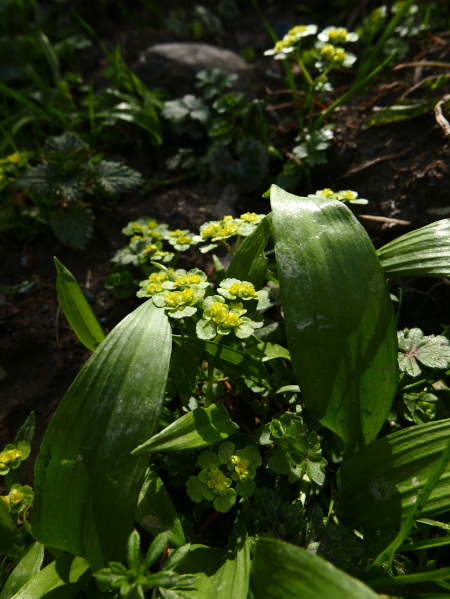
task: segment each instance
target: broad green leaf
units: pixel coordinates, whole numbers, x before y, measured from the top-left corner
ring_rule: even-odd
[[[221,404],[216,403],[208,408],[198,408],[182,416],[176,421],[141,445],[132,451],[133,455],[157,453],[172,451],[191,450],[205,448],[225,439],[239,430],[238,426],[231,420],[225,407]]]
[[[432,470],[445,448],[450,434],[450,420],[448,419],[405,429],[377,440],[351,457],[343,463],[338,473],[339,502],[338,509],[342,518],[363,527],[366,531],[385,530],[392,528],[397,528],[402,519],[406,518],[417,501],[418,496],[427,481]],[[428,518],[450,509],[450,466],[448,466],[433,491],[421,515]]]
[[[18,529],[12,517],[2,500],[0,500],[0,553],[17,559],[22,554],[25,549],[25,538],[27,535],[26,531],[23,527]]]
[[[66,552],[59,558],[51,563],[25,583],[14,597],[14,599],[54,599],[70,599],[76,596],[83,587],[85,587],[91,576],[91,572],[88,564],[83,558],[73,556]]]
[[[213,341],[203,340],[196,337],[184,336],[174,336],[174,341],[179,345],[189,351],[189,348],[198,348],[207,352],[222,361],[225,370],[234,376],[241,376],[255,380],[269,380],[269,374],[264,364],[259,360],[250,356],[243,352]]]
[[[316,599],[320,598],[339,599],[377,599],[378,595],[360,581],[350,576],[323,559],[306,551],[302,548],[274,539],[259,537],[253,555],[251,579],[251,589],[255,599]]]
[[[392,241],[377,251],[378,256],[386,276],[407,276],[450,277],[450,219],[443,219],[406,234]]]
[[[262,362],[263,362],[277,358],[284,358],[288,360],[291,360],[290,354],[288,350],[282,346],[272,343],[266,342],[264,343],[260,343],[255,346],[250,347],[245,351],[249,354],[261,358]]]
[[[101,569],[109,561],[122,561],[125,553],[126,542],[132,529],[137,502],[146,471],[147,459],[131,456],[130,452],[136,445],[145,441],[157,428],[167,382],[171,350],[171,330],[165,313],[148,301],[125,318],[105,339],[83,368],[64,397],[45,435],[35,467],[35,499],[32,516],[33,534],[39,542],[85,557],[94,571]]]
[[[105,337],[105,335],[95,315],[89,305],[73,275],[54,257],[55,264],[57,269],[56,287],[60,303],[63,311],[70,325],[80,341],[90,350],[94,352]]]
[[[346,206],[339,201],[316,198],[299,198],[273,185],[271,191],[276,258],[284,309],[287,339],[294,370],[307,409],[323,424],[339,435],[344,442],[347,455],[373,440],[382,426],[390,410],[398,379],[396,326],[392,304],[382,269],[368,235]]]
[[[199,578],[193,587],[185,590],[186,596],[196,599],[247,599],[249,587],[250,561],[250,553],[247,532],[239,516],[229,540],[228,548],[213,548],[200,545],[192,545],[188,547],[183,547],[178,550],[181,558],[178,562],[176,553],[170,557],[164,569],[172,568],[178,574],[193,574]],[[171,559],[177,563],[172,566]]]
[[[271,233],[271,215],[268,215],[260,222],[254,232],[249,235],[242,243],[231,262],[226,274],[227,278],[234,278],[251,282],[257,290],[262,287],[264,280],[268,264],[268,260],[265,256],[264,251]]]
[[[22,558],[8,577],[0,594],[0,599],[10,599],[34,576],[40,571],[44,556],[44,546],[36,542],[32,545],[30,547],[27,552]]]
[[[149,470],[140,493],[136,513],[136,521],[146,530],[155,536],[165,531],[169,531],[169,542],[177,547],[184,545],[186,540],[180,520],[170,497],[164,486],[163,482],[158,476],[156,472]]]

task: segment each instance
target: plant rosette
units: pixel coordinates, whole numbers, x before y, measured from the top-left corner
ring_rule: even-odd
[[[203,314],[202,319],[197,322],[196,329],[197,336],[201,339],[208,340],[213,339],[218,335],[227,335],[233,332],[239,339],[245,339],[251,336],[256,329],[263,326],[263,322],[254,321],[247,317],[242,316],[248,312],[243,308],[243,304],[239,302],[232,302],[228,307],[223,296],[208,296],[204,301],[202,306],[203,310]]]
[[[155,219],[148,217],[144,217],[134,221],[129,222],[122,230],[122,234],[131,237],[131,242],[144,238],[158,240],[163,239],[167,233],[168,225],[164,224],[159,224]]]
[[[219,512],[228,512],[235,503],[238,494],[243,497],[250,497],[257,486],[253,480],[256,475],[256,470],[262,462],[259,452],[255,447],[249,446],[242,450],[235,451],[235,445],[229,441],[220,444],[218,454],[211,451],[203,451],[198,457],[198,466],[202,469],[197,476],[191,476],[187,483],[187,492],[192,501],[199,504],[204,500],[213,502],[214,508]],[[233,482],[236,482],[236,489],[232,488]]]
[[[169,244],[173,246],[175,250],[180,252],[188,250],[192,245],[196,245],[199,241],[194,241],[194,234],[186,230],[180,230],[178,229],[173,231],[168,232],[166,239]]]
[[[9,494],[5,496],[0,496],[0,499],[11,514],[12,513],[16,514],[20,512],[32,503],[34,498],[34,493],[31,487],[27,485],[23,486],[19,484],[16,484],[12,486]]]
[[[197,304],[204,296],[205,292],[204,288],[195,286],[181,290],[183,291],[173,291],[165,290],[152,296],[153,302],[157,307],[165,309],[168,316],[177,319],[193,316],[197,311]]]
[[[169,290],[192,288],[195,289],[201,289],[205,290],[209,285],[207,275],[199,269],[196,268],[189,271],[182,269],[178,269],[174,272],[175,280],[171,280],[167,277],[163,283],[161,288]]]
[[[7,445],[0,454],[0,475],[5,475],[9,473],[10,469],[15,469],[19,467],[22,461],[23,461],[30,455],[30,443],[21,440],[17,445],[11,444]]]
[[[193,237],[193,243],[199,243],[211,240],[211,244],[200,248],[200,252],[204,253],[213,249],[217,248],[219,244],[223,244],[228,238],[238,235],[246,237],[251,234],[265,215],[247,212],[249,213],[242,214],[240,218],[234,218],[230,215],[226,216],[220,221],[210,221],[203,224],[200,228],[200,234]]]

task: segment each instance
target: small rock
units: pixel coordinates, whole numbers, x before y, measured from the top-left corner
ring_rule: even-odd
[[[172,93],[174,97],[180,97],[186,94],[195,92],[196,74],[203,70],[217,68],[229,73],[234,73],[238,75],[234,88],[246,94],[248,98],[256,97],[258,92],[258,84],[253,68],[232,51],[203,43],[166,43],[152,46],[143,52],[134,67],[135,74],[149,87],[163,87]]]

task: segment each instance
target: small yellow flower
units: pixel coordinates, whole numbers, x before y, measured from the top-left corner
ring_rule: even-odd
[[[213,319],[216,324],[220,324],[224,323],[227,317],[228,313],[228,307],[223,304],[219,302],[214,302],[211,307],[211,310],[213,314]]]
[[[14,504],[19,503],[23,500],[24,494],[21,492],[16,490],[12,490],[10,494],[10,502]]]
[[[176,285],[185,286],[191,285],[198,284],[201,282],[201,277],[197,274],[193,274],[189,275],[180,275],[182,276],[176,278],[175,283]]]
[[[228,313],[224,322],[223,323],[224,326],[228,328],[229,327],[236,327],[240,325],[241,324],[241,320],[237,314],[233,313]]]
[[[131,239],[130,238],[130,243],[137,241],[141,239],[141,236],[139,235],[133,235]]]
[[[233,222],[227,224],[222,228],[221,228],[218,236],[226,236],[231,235],[237,232],[238,228],[237,224]]]
[[[338,28],[334,29],[331,29],[328,33],[328,37],[331,43],[338,44],[336,43],[341,43],[345,42],[347,38],[348,32],[346,28]]]
[[[258,220],[258,217],[256,213],[252,213],[248,212],[246,213],[241,215],[240,218],[242,220],[249,223],[254,222]]]
[[[189,245],[191,244],[192,240],[191,238],[187,236],[182,235],[177,238],[177,243],[180,245],[184,245],[188,244]]]
[[[150,275],[149,280],[150,283],[164,282],[168,280],[168,275],[164,272],[160,272],[154,273]]]
[[[146,291],[151,294],[155,294],[161,292],[162,290],[162,284],[160,283],[151,283],[146,287]]]
[[[230,286],[229,291],[232,294],[242,298],[248,298],[256,296],[256,291],[253,285],[249,283],[238,283],[236,282]]]
[[[15,152],[7,157],[6,160],[11,163],[19,163],[21,160],[21,156],[19,152]]]
[[[177,238],[183,236],[183,231],[182,231],[178,229],[172,231],[169,233],[170,237],[175,237]]]
[[[207,239],[211,237],[215,237],[219,235],[221,230],[220,224],[218,223],[212,223],[202,230],[201,235],[203,239]]]
[[[233,216],[229,215],[225,216],[224,217],[222,220],[225,222],[234,221]]]
[[[336,48],[332,44],[326,43],[322,48],[320,53],[326,60],[330,62],[333,61],[336,53]]]

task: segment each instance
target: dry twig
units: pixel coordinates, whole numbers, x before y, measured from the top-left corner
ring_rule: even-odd
[[[450,94],[448,94],[442,98],[434,108],[435,116],[437,122],[441,127],[443,129],[446,136],[450,138],[450,125],[446,118],[444,117],[442,109],[443,105],[450,100]]]
[[[412,222],[403,220],[392,218],[380,216],[364,215],[362,214],[357,216],[365,220],[368,220],[393,224],[402,225],[407,226],[412,224],[410,223]]]
[[[413,149],[413,147],[409,147],[401,152],[396,154],[376,158],[376,159],[366,162],[358,166],[353,168],[343,175],[336,179],[342,179],[362,171],[378,163],[386,160],[390,160],[399,157]]]

